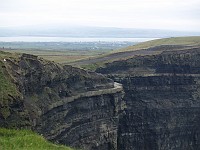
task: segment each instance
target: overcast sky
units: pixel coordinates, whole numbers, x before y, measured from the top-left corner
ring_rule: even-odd
[[[0,27],[13,26],[40,25],[50,24],[73,25],[96,26],[110,27],[135,28],[143,28],[164,29],[183,30],[187,30],[200,31],[200,0],[0,0]]]

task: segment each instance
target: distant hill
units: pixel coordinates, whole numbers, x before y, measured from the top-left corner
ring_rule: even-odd
[[[195,36],[200,35],[200,33],[193,32],[179,31],[164,30],[154,29],[139,29],[125,28],[105,27],[95,27],[75,26],[64,26],[52,25],[50,26],[37,26],[15,27],[1,27],[0,30],[0,36],[33,36],[56,37],[100,37],[121,38],[162,38],[180,36]]]
[[[190,36],[186,37],[175,37],[160,39],[144,42],[137,44],[133,46],[129,46],[129,47],[118,50],[117,52],[132,51],[140,49],[144,49],[157,46],[164,45],[185,45],[189,46],[194,45],[200,45],[200,36]],[[116,51],[115,52],[116,54]]]

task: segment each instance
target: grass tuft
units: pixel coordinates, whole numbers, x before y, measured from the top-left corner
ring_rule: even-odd
[[[0,150],[72,150],[74,149],[61,145],[59,145],[53,144],[44,139],[42,136],[40,136],[32,131],[28,130],[17,130],[0,128]]]

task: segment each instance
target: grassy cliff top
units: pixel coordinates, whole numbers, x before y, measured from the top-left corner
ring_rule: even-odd
[[[188,46],[200,45],[200,36],[192,36],[188,37],[175,37],[159,39],[149,41],[140,43],[133,46],[129,46],[129,47],[118,50],[119,51],[114,51],[114,53],[118,52],[131,51],[142,49],[146,49],[152,47],[163,45],[190,45]]]
[[[15,130],[0,128],[0,149],[3,150],[56,150],[72,150],[74,149],[61,145],[59,145],[53,144],[44,139],[43,137],[31,131],[27,130]]]
[[[117,50],[111,52],[106,54],[99,57],[92,58],[79,61],[73,63],[70,65],[79,66],[80,66],[86,69],[89,69],[94,70],[99,67],[101,67],[105,65],[105,63],[113,62],[114,61],[127,59],[132,57],[136,55],[154,55],[158,53],[156,52],[161,52],[167,50],[181,50],[188,47],[199,47],[200,45],[200,36],[193,36],[189,37],[176,37],[160,39],[149,41],[141,43],[131,46]],[[160,46],[164,46],[157,49],[161,50],[159,51],[153,51],[149,49],[152,48],[158,47]],[[176,46],[180,47],[176,49]]]

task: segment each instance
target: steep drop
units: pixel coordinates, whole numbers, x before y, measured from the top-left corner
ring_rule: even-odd
[[[200,48],[194,48],[185,50],[164,52],[158,55],[142,56],[136,56],[130,59],[122,61],[117,61],[109,64],[104,68],[99,68],[97,71],[101,73],[106,74],[115,81],[120,83],[124,86],[125,95],[124,100],[126,101],[127,109],[125,110],[126,114],[119,120],[118,139],[118,149],[122,150],[170,150],[177,150],[188,149],[195,150],[200,149],[200,126],[199,128],[200,120],[200,99],[199,95],[200,87]]]

